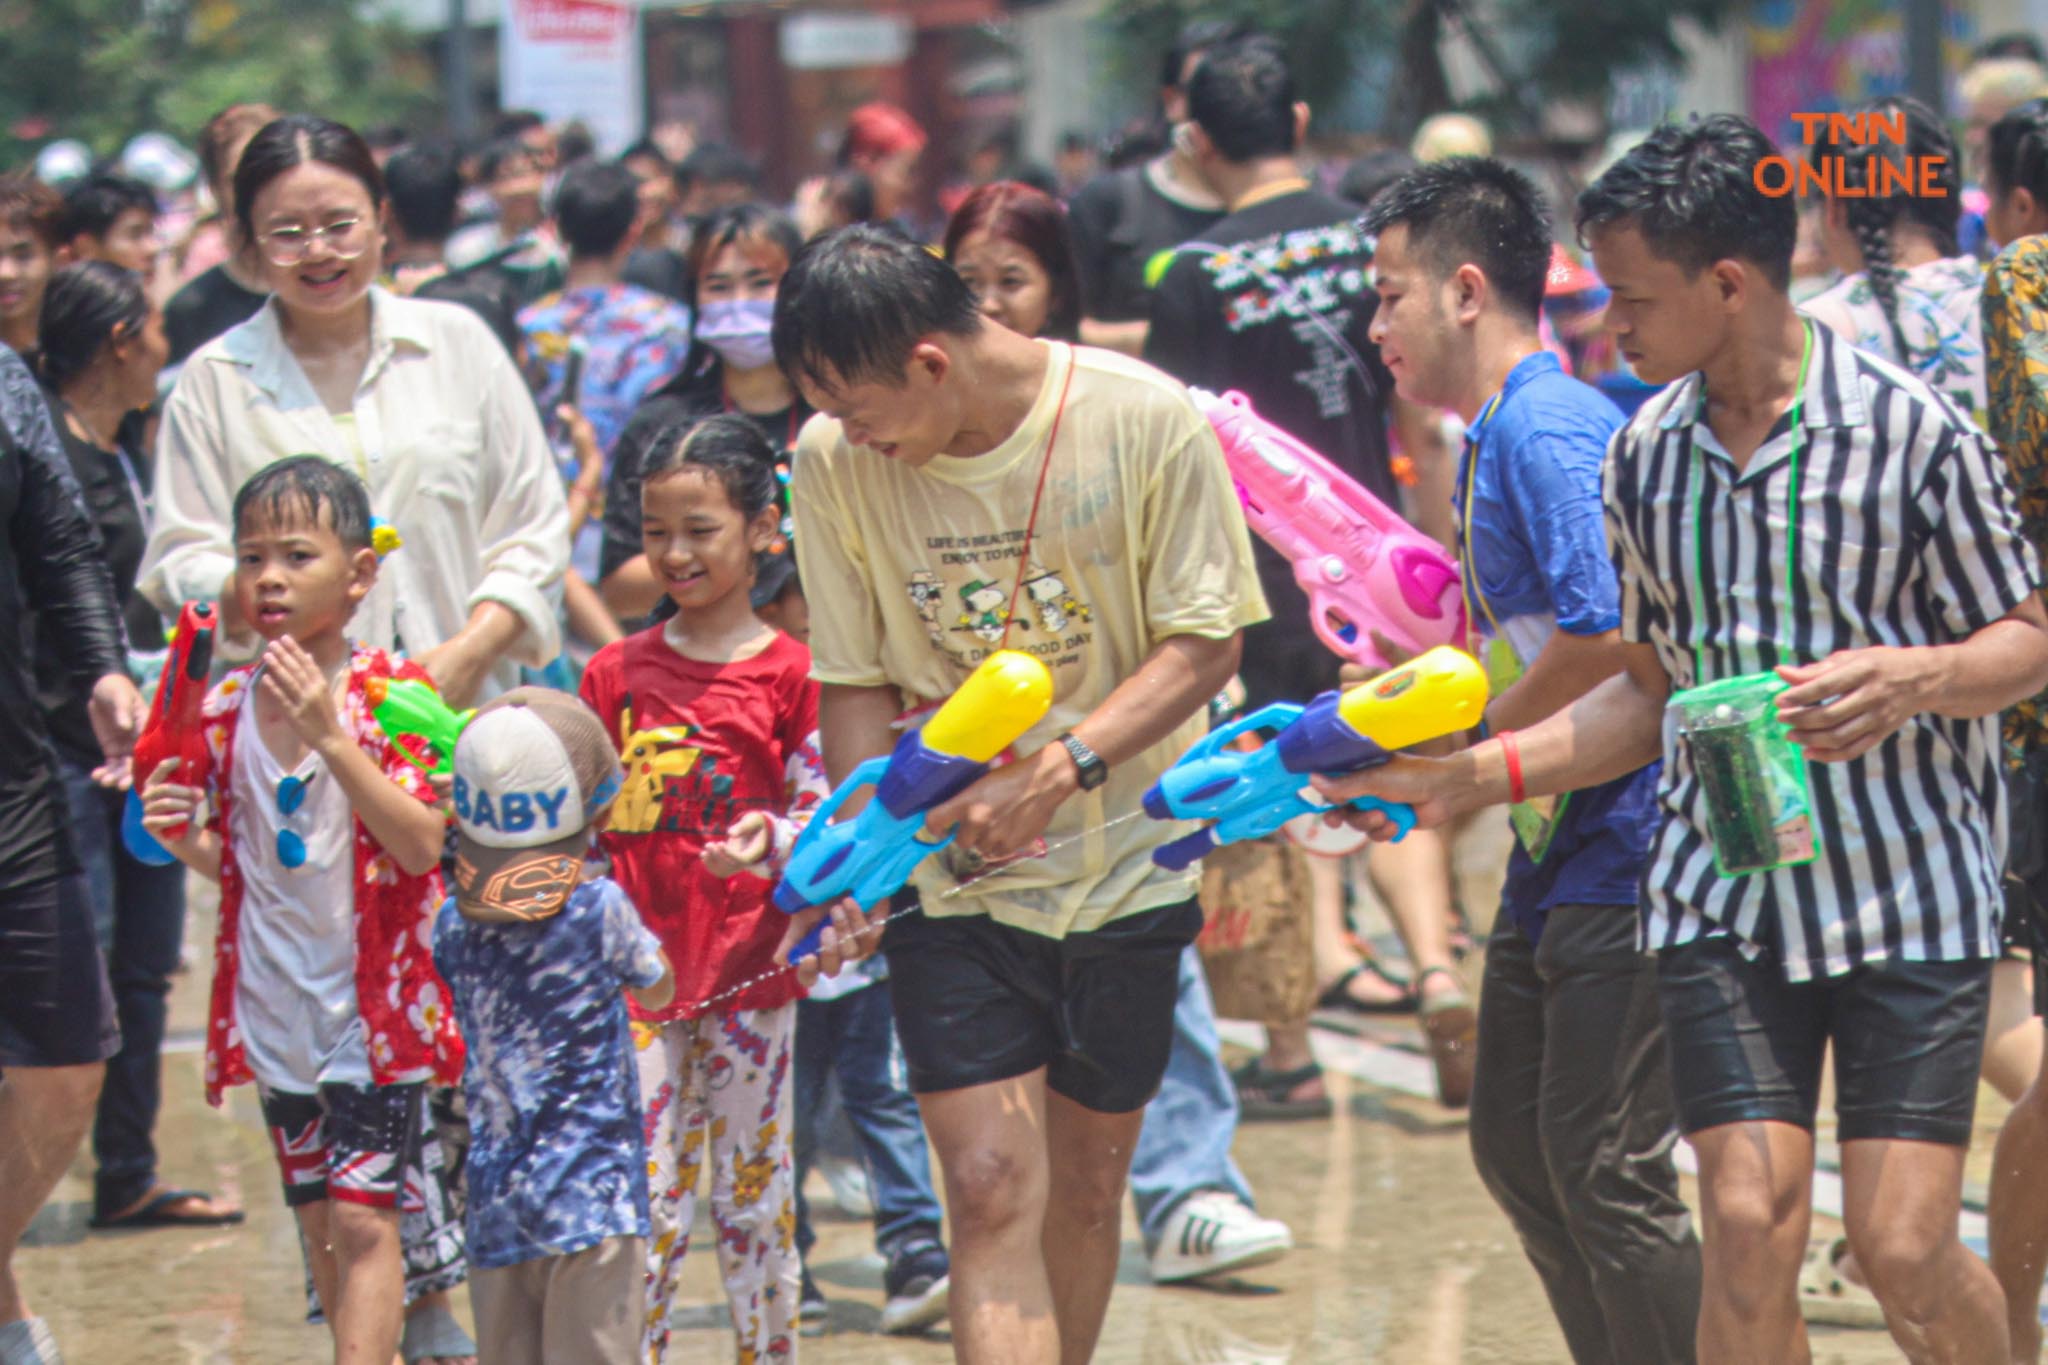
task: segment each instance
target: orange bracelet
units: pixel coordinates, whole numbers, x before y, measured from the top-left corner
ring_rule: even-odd
[[[1511,803],[1520,805],[1526,798],[1526,794],[1517,740],[1513,730],[1502,730],[1494,736],[1500,741],[1508,773]]]

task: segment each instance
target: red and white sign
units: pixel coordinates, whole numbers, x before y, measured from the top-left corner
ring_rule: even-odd
[[[616,154],[640,135],[644,118],[642,103],[643,62],[639,8],[628,0],[508,0],[506,21],[500,25],[501,100],[506,108],[533,108],[554,123],[580,118],[591,130],[601,151]]]

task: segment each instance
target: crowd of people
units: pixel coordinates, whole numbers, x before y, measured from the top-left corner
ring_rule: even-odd
[[[1465,115],[1430,120],[1411,147],[1321,166],[1283,48],[1241,24],[1198,23],[1162,55],[1158,136],[1129,138],[1099,173],[1079,140],[1043,171],[991,138],[927,220],[926,131],[889,104],[854,110],[833,170],[768,203],[760,167],[733,149],[644,140],[614,159],[528,113],[468,150],[251,103],[225,108],[179,150],[0,176],[0,615],[21,646],[0,669],[0,1365],[62,1358],[16,1276],[21,1234],[91,1129],[96,1228],[229,1226],[245,1209],[167,1178],[155,1142],[166,1009],[195,885],[217,902],[204,1064],[207,1099],[252,1082],[337,1362],[663,1361],[702,1187],[740,1361],[790,1360],[829,1308],[811,1272],[811,1171],[872,1222],[891,1334],[949,1324],[959,1360],[1088,1360],[1109,1306],[1127,1190],[1155,1282],[1202,1280],[1291,1252],[1231,1154],[1240,1123],[1330,1115],[1310,1030],[1406,1014],[1578,1362],[1805,1360],[1807,1320],[1887,1329],[1913,1361],[2036,1362],[2048,1237],[2048,1118],[2035,944],[2048,942],[2048,621],[2040,597],[2048,512],[2048,62],[2026,38],[1993,44],[1963,77],[1967,133],[1905,96],[1865,106],[1904,140],[1814,142],[1835,198],[1769,197],[1752,173],[1773,142],[1732,113],[1663,126],[1616,151],[1572,204],[1555,203]],[[1293,563],[1250,535],[1221,446],[1188,389],[1233,391],[1453,553],[1493,697],[1470,735],[1317,788],[1411,805],[1413,830],[1356,810],[1171,871],[1152,856],[1181,826],[1132,818],[1156,779],[1223,717],[1369,680],[1322,642]],[[926,821],[953,842],[883,901],[778,909],[770,890],[820,804],[1005,648],[1034,655],[1054,681],[1045,719]],[[1709,762],[1689,700],[1764,678],[1774,694],[1751,729],[1797,750],[1797,810]],[[217,641],[194,746],[145,773],[128,759],[190,603],[212,608]],[[1956,1233],[1979,1076],[2014,1103],[1996,1152],[1988,1265]],[[1505,804],[1514,842],[1483,945],[1450,871],[1466,816]],[[1809,1242],[1816,1111],[1832,1052],[1846,1235]],[[1259,960],[1225,971],[1203,924],[1262,897]],[[436,749],[383,713],[409,687],[464,715]],[[1774,824],[1754,869],[1732,847],[1745,796]],[[1217,1013],[1262,1025],[1263,1050],[1227,1068]],[[1405,964],[1357,930],[1368,894],[1384,909]],[[1699,1155],[1698,1215],[1679,1197],[1677,1137]]]

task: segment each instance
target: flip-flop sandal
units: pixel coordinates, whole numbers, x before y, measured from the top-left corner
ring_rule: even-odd
[[[437,1305],[406,1316],[400,1347],[401,1358],[410,1365],[423,1361],[472,1358],[477,1355],[478,1346],[445,1306]]]
[[[113,1218],[96,1214],[89,1220],[89,1227],[99,1230],[136,1229],[178,1227],[214,1227],[240,1224],[246,1219],[245,1211],[237,1210],[222,1214],[182,1214],[172,1211],[171,1206],[186,1200],[212,1200],[208,1192],[188,1189],[164,1189],[149,1197],[139,1208]]]
[[[1439,1103],[1449,1109],[1464,1109],[1469,1103],[1476,1062],[1477,1015],[1454,971],[1443,967],[1430,967],[1417,974],[1415,981],[1419,1018],[1434,1068]],[[1421,992],[1422,983],[1437,973],[1450,978],[1454,991],[1429,998]]]
[[[1282,1072],[1267,1069],[1260,1058],[1254,1057],[1230,1073],[1239,1101],[1241,1117],[1248,1120],[1296,1120],[1326,1118],[1333,1114],[1333,1104],[1327,1093],[1307,1100],[1292,1098],[1293,1091],[1322,1075],[1322,1068],[1313,1061],[1300,1068]]]
[[[0,1365],[63,1365],[61,1353],[45,1320],[38,1317],[30,1317],[0,1325]]]
[[[1840,1273],[1839,1264],[1848,1251],[1846,1237],[1812,1239],[1805,1254],[1798,1285],[1801,1316],[1810,1323],[1853,1328],[1883,1330],[1886,1326],[1882,1308],[1868,1288],[1850,1281]]]
[[[1362,1015],[1394,1015],[1411,1014],[1417,1011],[1417,1000],[1410,982],[1389,972],[1374,959],[1369,958],[1344,972],[1318,997],[1315,1009]],[[1368,974],[1402,993],[1397,999],[1369,1002],[1358,1000],[1349,993],[1348,986],[1362,974]]]

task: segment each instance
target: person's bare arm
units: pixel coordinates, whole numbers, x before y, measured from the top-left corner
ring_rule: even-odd
[[[652,611],[663,595],[663,590],[645,554],[638,554],[625,561],[602,578],[599,588],[604,604],[621,620],[637,620]]]
[[[664,973],[658,981],[647,987],[628,987],[628,993],[644,1010],[655,1011],[665,1008],[673,999],[675,992],[675,979],[672,966],[664,950],[657,949]]]
[[[1662,719],[1670,685],[1652,645],[1622,644],[1624,669],[1570,707],[1515,735],[1526,796],[1557,794],[1597,785],[1635,771],[1661,756]],[[1397,757],[1381,767],[1352,775],[1313,778],[1315,787],[1334,802],[1369,796],[1413,806],[1419,827],[1437,827],[1467,812],[1511,799],[1505,743],[1497,738],[1445,758]],[[1378,838],[1392,837],[1393,825],[1379,812],[1346,812],[1345,819]]]
[[[526,622],[511,608],[496,600],[484,600],[477,602],[464,626],[445,641],[421,654],[416,661],[434,680],[439,691],[450,706],[465,707],[474,703],[486,677],[526,631]]]
[[[1161,641],[1135,671],[1071,731],[1112,767],[1133,757],[1167,737],[1226,686],[1237,668],[1243,643],[1240,633],[1222,639],[1180,634]],[[957,843],[990,859],[1016,854],[1042,835],[1057,808],[1079,789],[1078,771],[1063,746],[1054,744],[987,775],[928,814],[926,827],[938,834],[957,826]]]
[[[1955,719],[1973,719],[1993,714],[2048,687],[2048,612],[2037,595],[2030,595],[2006,615],[1953,644],[1901,648],[1881,646],[1842,651],[1814,664],[1782,667],[1777,671],[1791,686],[1777,698],[1780,714],[1809,758],[1825,762],[1848,761],[1879,745],[1915,714],[1929,713]]]
[[[1618,630],[1580,636],[1560,629],[1555,631],[1521,677],[1491,701],[1485,714],[1492,730],[1525,729],[1557,713],[1624,668],[1627,653]]]

